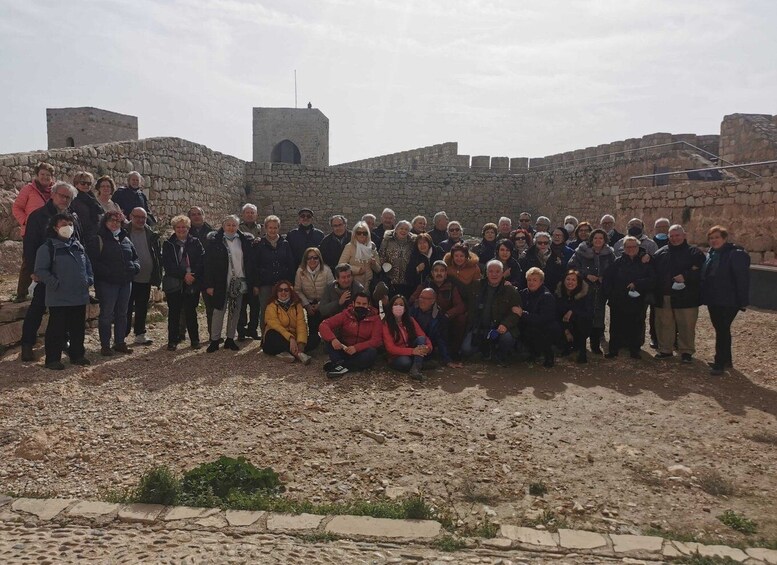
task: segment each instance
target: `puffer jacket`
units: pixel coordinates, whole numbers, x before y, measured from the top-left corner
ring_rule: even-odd
[[[329,342],[336,338],[346,346],[354,346],[357,352],[370,348],[379,348],[383,345],[382,330],[382,322],[377,310],[371,307],[368,315],[361,321],[355,317],[353,304],[350,307],[335,315],[322,321],[319,330],[320,335],[323,340]]]
[[[98,234],[87,243],[87,249],[94,271],[95,281],[121,285],[132,282],[133,278],[140,270],[140,266],[135,248],[126,231],[121,228],[118,239],[104,226],[98,230]]]
[[[541,333],[546,332],[560,331],[560,327],[556,320],[556,308],[555,298],[545,286],[541,285],[537,291],[530,291],[528,287],[520,291],[521,305],[523,309],[523,313],[520,318],[521,326],[524,331],[532,333],[537,332]]]
[[[474,253],[470,252],[469,257],[463,266],[459,267],[453,264],[452,256],[449,251],[444,257],[444,261],[448,266],[448,276],[456,279],[466,287],[471,288],[472,284],[479,280],[481,276],[479,261],[479,257]]]
[[[603,291],[601,282],[592,283],[586,279],[589,274],[603,278],[607,269],[615,262],[615,255],[610,245],[604,245],[597,255],[588,242],[583,242],[578,247],[569,262],[566,268],[577,270],[589,284],[594,295],[594,309],[593,328],[604,328],[605,310],[606,299]]]
[[[49,201],[51,193],[51,186],[47,187],[41,192],[38,188],[35,180],[23,186],[14,200],[12,207],[12,212],[14,217],[20,225],[20,234],[23,238],[26,233],[26,226],[29,215],[34,211],[42,207]]]
[[[302,349],[307,342],[308,336],[308,329],[305,317],[304,309],[301,303],[295,303],[286,307],[277,301],[268,304],[265,310],[263,318],[264,326],[263,331],[263,335],[270,330],[275,330],[287,340],[294,337]]]
[[[339,263],[345,263],[351,266],[353,278],[363,285],[365,289],[368,288],[375,272],[376,274],[381,270],[379,254],[377,248],[373,242],[369,241],[367,245],[370,249],[371,255],[375,260],[374,265],[368,260],[360,260],[356,258],[356,252],[357,248],[356,243],[353,239],[350,243],[345,246],[339,259]]]
[[[392,267],[388,274],[391,284],[396,285],[402,285],[406,284],[406,272],[414,246],[415,235],[409,232],[405,240],[401,240],[397,239],[394,234],[394,230],[386,230],[379,254],[382,262],[386,263],[390,263]]]
[[[294,288],[304,306],[314,303],[319,303],[322,299],[327,286],[331,285],[335,281],[332,272],[327,265],[322,264],[313,276],[306,268],[298,267],[295,278]]]
[[[261,286],[271,286],[282,280],[292,281],[297,263],[294,260],[291,247],[289,243],[283,236],[279,236],[275,247],[264,236],[254,247],[255,260],[258,267],[258,284]]]
[[[557,317],[560,321],[568,311],[572,311],[572,318],[577,318],[586,319],[590,321],[593,317],[594,312],[593,295],[590,291],[590,285],[584,280],[580,291],[573,295],[569,294],[564,285],[562,280],[558,285],[555,293]]]
[[[748,254],[743,248],[731,243],[725,243],[718,251],[711,250],[702,271],[701,292],[702,303],[707,305],[743,308],[747,307],[749,303],[750,271],[750,258]]]
[[[45,305],[49,307],[70,306],[79,306],[89,304],[89,288],[94,282],[91,264],[83,247],[77,239],[72,237],[66,241],[59,238],[50,238],[38,248],[34,265],[34,274],[40,278],[40,282],[46,285],[46,296]]]

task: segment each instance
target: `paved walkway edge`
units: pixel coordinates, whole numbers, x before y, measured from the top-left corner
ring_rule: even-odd
[[[206,530],[238,533],[274,532],[292,534],[314,535],[399,542],[431,543],[447,535],[439,522],[428,520],[393,520],[359,516],[323,516],[307,514],[296,515],[266,512],[177,507],[148,504],[120,504],[60,498],[50,499],[15,498],[0,495],[0,522],[83,524],[104,528],[114,521],[150,525],[157,528],[184,530]],[[678,542],[652,536],[622,535],[564,529],[554,533],[525,527],[502,525],[498,537],[491,539],[468,540],[474,545],[505,551],[513,549],[538,552],[586,554],[620,558],[647,559],[663,559],[698,554],[703,557],[729,558],[740,563],[777,565],[777,550],[758,548],[740,549],[728,546]]]

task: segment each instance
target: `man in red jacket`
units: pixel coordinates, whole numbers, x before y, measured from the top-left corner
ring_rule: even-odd
[[[324,319],[319,327],[319,333],[331,360],[323,365],[328,378],[337,378],[349,372],[368,369],[374,364],[378,354],[378,349],[382,344],[382,323],[377,311],[369,305],[369,295],[361,290],[355,294],[353,302],[348,308],[329,318]]]

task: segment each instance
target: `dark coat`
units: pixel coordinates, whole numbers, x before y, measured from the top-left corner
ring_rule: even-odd
[[[448,235],[446,230],[440,230],[433,228],[428,232],[432,238],[434,245],[439,246],[446,238],[447,240]]]
[[[457,243],[464,243],[464,239],[459,239],[455,241],[451,240],[449,238],[442,241],[439,245],[440,249],[445,253],[450,252],[451,248]]]
[[[227,296],[227,280],[230,269],[229,254],[225,243],[224,232],[222,228],[208,235],[204,259],[204,276],[203,289],[214,288],[212,299],[215,306],[220,309],[225,303]],[[250,292],[254,285],[253,282],[256,276],[253,258],[253,236],[238,231],[237,234],[241,242],[243,271]]]
[[[183,258],[180,262],[178,261],[176,235],[172,234],[163,244],[162,249],[162,261],[165,277],[171,277],[183,280],[187,272],[187,260],[189,270],[194,275],[195,280],[192,286],[196,289],[201,289],[204,278],[204,250],[199,240],[188,234],[183,247]]]
[[[485,265],[489,261],[495,257],[497,240],[489,241],[482,239],[481,242],[474,246],[475,247],[471,250],[478,256],[480,265]]]
[[[513,336],[517,337],[519,333],[519,316],[512,311],[512,307],[522,305],[518,290],[514,287],[501,281],[497,289],[492,303],[491,312],[489,316],[491,327],[481,328],[481,312],[485,305],[487,288],[491,285],[484,278],[479,286],[479,288],[470,305],[468,323],[469,329],[476,333],[484,334],[501,324],[506,326]]]
[[[140,188],[136,190],[130,187],[121,187],[115,191],[111,198],[121,209],[125,216],[129,217],[132,210],[137,207],[143,208],[147,212],[150,226],[156,223],[155,219],[151,214],[147,196]]]
[[[413,248],[405,273],[405,284],[409,285],[414,289],[431,275],[431,268],[434,262],[443,258],[443,251],[438,247],[433,245],[431,255],[428,257],[420,253],[417,248]],[[420,273],[416,270],[419,264],[424,264],[424,269]]]
[[[625,237],[625,235],[619,232],[615,229],[614,228],[611,235],[609,235],[608,246],[612,247],[619,241]]]
[[[208,242],[208,237],[211,233],[215,231],[213,227],[206,222],[203,222],[203,225],[198,228],[191,226],[189,230],[189,234],[198,239],[206,250]]]
[[[731,243],[726,243],[717,251],[711,249],[702,271],[701,290],[701,298],[702,304],[717,306],[725,306],[741,308],[747,307],[749,303],[750,269],[750,257],[744,249]]]
[[[533,245],[523,254],[519,260],[519,264],[525,274],[530,268],[536,267],[541,269],[545,276],[544,284],[549,289],[555,289],[558,284],[563,278],[566,272],[568,263],[574,253],[572,249],[565,245],[555,253],[552,249],[551,254],[544,263],[540,259],[538,246]]]
[[[324,232],[312,225],[305,227],[301,225],[289,231],[286,238],[290,246],[294,263],[294,269],[292,273],[301,262],[305,250],[310,247],[319,247],[324,237]],[[293,276],[289,280],[293,280]]]
[[[347,230],[340,241],[333,233],[328,234],[323,238],[318,247],[322,255],[324,264],[330,267],[330,270],[334,273],[344,248],[351,240],[351,233]]]
[[[606,271],[615,260],[614,250],[608,245],[605,245],[599,253],[595,253],[593,248],[587,242],[583,242],[575,251],[573,256],[568,263],[568,269],[575,269],[586,279],[587,275],[592,275],[603,278]],[[604,328],[605,308],[606,300],[601,283],[591,283],[588,281],[594,296],[594,308],[595,306],[593,328]]]
[[[45,205],[30,213],[27,220],[25,235],[23,239],[23,254],[26,264],[31,266],[35,264],[36,256],[38,250],[48,237],[47,229],[52,217],[59,212],[54,205],[53,201],[49,200]],[[83,243],[84,242],[80,222],[77,214],[70,207],[67,211],[74,215],[74,237]]]
[[[647,253],[640,247],[640,253],[632,259],[625,254],[621,255],[607,270],[604,276],[603,289],[612,310],[624,313],[632,312],[636,314],[643,313],[646,297],[654,291],[655,283],[655,272],[651,261],[647,263],[643,263],[642,257]],[[635,285],[635,290],[641,294],[638,298],[629,297],[627,286],[632,283]],[[637,321],[642,322],[642,317]]]
[[[83,241],[89,242],[96,234],[98,230],[100,218],[104,212],[102,207],[93,193],[79,191],[77,197],[70,203],[70,209],[78,215],[81,225]]]
[[[74,238],[64,241],[59,238],[51,237],[38,250],[34,267],[34,272],[46,286],[45,305],[49,307],[70,306],[79,306],[89,304],[89,288],[93,283],[93,275],[90,262],[81,243]]]
[[[700,288],[701,284],[701,273],[706,259],[704,253],[696,247],[684,242],[678,246],[668,245],[662,248],[655,253],[652,260],[656,275],[655,299],[658,307],[664,306],[664,298],[669,296],[671,308],[676,309],[699,307],[701,298]],[[683,275],[685,282],[685,288],[681,290],[672,290],[673,278],[678,275]]]
[[[513,257],[512,257],[505,263],[503,262],[504,271],[510,270],[509,275],[504,278],[519,290],[525,288],[526,284],[524,273],[518,261]]]
[[[556,317],[556,303],[553,294],[548,290],[546,286],[542,285],[539,289],[533,292],[526,288],[520,291],[520,301],[523,309],[523,313],[520,318],[521,328],[523,332],[535,334],[541,334],[550,332],[558,328]]]
[[[590,289],[590,285],[583,280],[581,289],[573,295],[570,295],[564,286],[562,280],[557,287],[555,295],[556,305],[557,319],[561,320],[567,312],[572,311],[571,323],[575,318],[588,320],[589,324],[593,318],[594,312],[594,296]]]
[[[275,247],[264,237],[254,247],[254,260],[257,266],[257,276],[254,285],[263,286],[271,286],[282,280],[287,280],[293,284],[296,267],[299,262],[295,263],[290,244],[283,236],[280,236]]]
[[[415,304],[424,288],[432,288],[436,293],[437,298],[436,302],[442,311],[449,319],[462,318],[466,318],[468,311],[468,305],[466,300],[469,295],[468,289],[459,281],[456,278],[448,276],[442,284],[438,286],[431,278],[427,278],[423,283],[418,286],[410,299],[411,304]]]
[[[117,240],[106,226],[101,226],[97,233],[87,244],[87,250],[92,266],[96,284],[101,282],[120,285],[132,282],[133,278],[140,270],[140,266],[135,248],[126,231],[122,228]]]
[[[412,306],[409,311],[410,316],[416,321],[426,335],[432,342],[435,349],[440,355],[442,362],[447,364],[452,360],[446,337],[447,335],[447,318],[436,303],[426,312],[422,311],[418,305]]]
[[[153,286],[160,287],[162,278],[162,255],[160,243],[160,235],[152,230],[148,225],[144,225],[144,230],[146,237],[149,250],[151,254],[153,266],[151,276],[149,283]]]

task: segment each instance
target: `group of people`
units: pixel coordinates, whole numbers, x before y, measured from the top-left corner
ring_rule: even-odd
[[[330,217],[328,235],[314,225],[311,208],[299,209],[296,226],[282,235],[280,218],[272,214],[260,222],[253,203],[211,227],[198,205],[171,219],[172,235],[160,239],[139,172],[129,173],[127,186],[116,189],[113,179],[79,171],[71,183],[54,181],[54,167],[42,162],[35,169],[35,179],[21,189],[12,209],[22,229],[24,254],[16,297],[22,300],[30,287],[33,299],[23,325],[22,360],[29,361],[45,309],[50,311],[45,337],[46,368],[62,369],[63,350],[74,364],[90,364],[83,347],[86,304],[98,302],[101,356],[132,353],[126,338],[134,331],[134,345],[150,345],[145,325],[152,286],[162,287],[168,304],[167,350],[175,350],[187,337],[192,348],[201,348],[197,306],[204,302],[208,336],[207,352],[238,349],[243,339],[261,339],[263,352],[290,362],[310,363],[312,352],[321,345],[329,358],[323,369],[332,378],[371,367],[385,349],[390,367],[423,381],[423,369],[438,364],[459,368],[466,359],[480,359],[507,366],[518,358],[552,367],[557,355],[575,354],[577,362],[587,363],[588,351],[613,359],[623,350],[640,360],[649,318],[651,343],[657,359],[670,359],[676,351],[683,363],[692,363],[699,306],[707,305],[716,334],[716,351],[710,373],[721,376],[732,364],[730,327],[736,315],[748,305],[750,260],[746,251],[730,242],[727,228],[714,225],[708,232],[709,253],[687,242],[684,227],[663,217],[655,221],[652,238],[639,218],[630,219],[625,234],[617,232],[613,215],[606,214],[596,224],[569,216],[556,228],[547,217],[520,213],[516,227],[508,216],[483,226],[479,240],[465,237],[462,224],[441,211],[429,223],[423,215],[400,221],[389,207],[379,217],[368,213],[350,228],[343,214]],[[602,349],[607,304],[611,318],[607,354]]]

